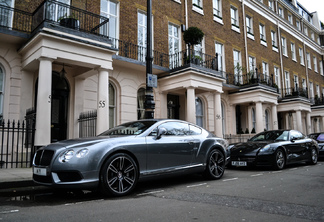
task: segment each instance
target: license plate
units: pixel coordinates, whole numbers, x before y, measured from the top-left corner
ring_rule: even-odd
[[[231,164],[232,162],[232,166],[247,166],[247,162],[245,161],[232,161]]]
[[[33,169],[33,173],[37,175],[44,176],[48,175],[47,174],[46,168],[42,168],[34,167]]]

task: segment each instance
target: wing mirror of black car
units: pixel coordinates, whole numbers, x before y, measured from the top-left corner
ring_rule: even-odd
[[[163,136],[161,135],[165,135],[167,132],[166,128],[162,127],[163,128],[159,128],[157,132],[156,139],[159,139]]]
[[[294,142],[298,139],[296,137],[292,137],[290,141],[293,142]]]

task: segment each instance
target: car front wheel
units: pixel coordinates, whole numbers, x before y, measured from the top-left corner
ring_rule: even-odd
[[[219,179],[223,176],[225,169],[225,157],[223,153],[219,150],[217,149],[215,149],[211,151],[208,156],[206,170],[205,168],[204,176],[209,179]]]
[[[138,178],[138,168],[136,163],[130,155],[122,153],[117,153],[119,154],[115,154],[108,159],[103,166],[100,176],[100,181],[101,191],[105,194],[109,194],[115,196],[123,196],[129,194],[133,190],[136,185]]]
[[[280,170],[284,168],[285,167],[285,163],[286,163],[284,151],[281,149],[277,149],[276,153],[275,151],[274,165],[274,169],[276,170]]]

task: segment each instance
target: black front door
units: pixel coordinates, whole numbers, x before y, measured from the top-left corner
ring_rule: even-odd
[[[67,81],[64,77],[60,77],[57,73],[53,73],[52,86],[52,96],[51,119],[51,142],[54,142],[67,139],[67,121],[68,107],[69,91],[69,87]]]
[[[168,94],[167,97],[167,110],[168,108],[167,118],[172,119],[179,119],[179,106],[180,108],[179,101],[179,96],[177,95],[172,95]]]

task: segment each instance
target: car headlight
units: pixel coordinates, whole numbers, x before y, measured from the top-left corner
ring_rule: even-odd
[[[61,162],[67,162],[71,159],[73,158],[74,152],[73,150],[68,150],[64,152],[60,155],[59,160]]]
[[[269,145],[267,145],[263,147],[260,149],[260,152],[266,152],[270,150],[271,146]]]
[[[76,152],[76,157],[78,158],[82,158],[86,156],[89,152],[90,151],[86,148],[82,149]]]

